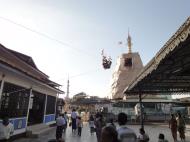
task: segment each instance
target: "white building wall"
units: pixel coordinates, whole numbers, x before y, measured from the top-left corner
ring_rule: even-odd
[[[124,90],[129,84],[137,75],[141,70],[143,67],[143,65],[139,54],[137,53],[124,53],[126,54],[122,54],[117,60],[117,63],[113,74],[112,77],[111,93],[110,93],[112,98],[114,99],[119,98],[123,98],[124,96],[123,92]],[[125,66],[125,61],[127,58],[131,58],[132,60],[132,66],[128,67]]]

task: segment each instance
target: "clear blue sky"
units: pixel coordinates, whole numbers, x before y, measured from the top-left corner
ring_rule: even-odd
[[[83,91],[91,95],[97,95],[103,97],[108,95],[110,91],[110,83],[113,71],[116,64],[117,57],[123,52],[127,52],[127,47],[118,45],[119,40],[120,41],[126,42],[127,35],[129,27],[133,45],[132,51],[139,52],[144,65],[149,61],[164,44],[187,18],[190,14],[189,8],[190,4],[190,0],[104,0],[5,0],[0,0],[0,43],[11,49],[21,52],[28,55],[32,56],[39,69],[49,75],[51,79],[58,82],[63,85],[63,90],[66,90],[66,80],[69,74],[71,86],[70,89],[71,96],[79,92]],[[101,50],[104,49],[106,53],[112,57],[113,61],[112,68],[109,70],[104,70],[101,65]],[[60,43],[25,29],[2,18],[6,18],[17,23],[51,37],[62,42]]]

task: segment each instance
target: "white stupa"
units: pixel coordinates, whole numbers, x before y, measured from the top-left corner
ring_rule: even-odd
[[[111,95],[112,99],[123,99],[124,95],[123,92],[126,87],[127,86],[128,86],[130,82],[134,79],[141,70],[143,67],[143,65],[140,56],[138,52],[132,52],[131,47],[132,46],[131,39],[130,35],[128,33],[127,45],[128,43],[128,53],[125,53],[118,57],[115,70],[112,76],[112,82],[111,91]]]

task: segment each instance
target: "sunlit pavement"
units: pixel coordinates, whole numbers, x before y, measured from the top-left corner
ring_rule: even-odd
[[[78,134],[72,134],[71,129],[71,127],[68,127],[67,130],[66,135],[63,134],[63,138],[65,138],[65,141],[68,142],[97,142],[95,134],[91,135],[89,131],[89,128],[87,124],[84,124],[84,126],[82,130],[82,136],[80,137],[76,135]],[[146,133],[150,136],[150,142],[156,142],[158,141],[158,137],[159,133],[163,133],[168,141],[171,142],[173,142],[172,135],[171,137],[171,132],[167,125],[145,125],[145,129]],[[48,140],[55,139],[55,128],[50,131],[41,135],[38,139],[36,138],[31,139],[25,138],[18,139],[13,142],[48,142]],[[138,135],[138,129],[141,127],[138,125],[129,125],[130,129],[131,127]],[[185,142],[190,142],[190,127],[188,127],[186,133],[187,137],[187,141]],[[179,137],[178,135],[178,139],[179,141]]]

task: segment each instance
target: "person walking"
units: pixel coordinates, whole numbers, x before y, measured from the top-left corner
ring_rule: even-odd
[[[67,127],[69,120],[69,116],[68,118],[67,112],[64,112],[63,118],[64,116],[65,122],[64,129],[63,130],[65,134]]]
[[[98,113],[96,115],[95,125],[96,127],[96,131],[97,141],[100,142],[101,140],[101,135],[102,129],[105,125],[106,127],[106,124],[104,120],[103,121],[103,117],[102,114]]]
[[[116,130],[113,126],[110,125],[108,126],[103,127],[101,135],[101,142],[119,142],[117,138],[118,138],[118,134]]]
[[[172,136],[174,140],[174,142],[177,142],[177,121],[174,114],[171,114],[171,118],[169,122],[169,127],[171,130]]]
[[[81,136],[83,124],[82,120],[80,116],[78,116],[77,121],[78,135],[79,136]]]
[[[65,122],[65,118],[64,120],[63,115],[60,115],[56,120],[56,126],[57,124],[56,133],[56,140],[62,139],[63,127],[64,129]]]
[[[118,135],[118,140],[121,142],[127,142],[125,141],[130,142],[136,142],[137,138],[137,137],[134,131],[131,129],[127,127],[127,115],[124,113],[120,113],[118,114],[118,118],[119,128],[117,129]]]
[[[0,142],[8,142],[9,141],[11,136],[14,132],[14,128],[13,124],[9,122],[9,118],[8,117],[4,117],[2,123],[0,123]]]
[[[90,115],[89,124],[90,130],[91,136],[95,130],[94,118],[93,115]]]
[[[77,114],[75,109],[73,109],[71,114],[72,128],[72,134],[74,131],[75,133],[77,128],[76,124]]]
[[[182,142],[185,142],[185,122],[183,118],[182,117],[180,112],[176,113],[178,114],[177,121],[177,128]]]

